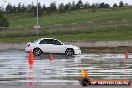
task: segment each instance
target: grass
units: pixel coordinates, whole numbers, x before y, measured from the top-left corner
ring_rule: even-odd
[[[88,9],[81,10],[77,10],[73,11],[60,14],[53,14],[49,16],[45,16],[39,17],[39,23],[41,26],[57,24],[63,24],[78,23],[82,23],[91,21],[94,22],[101,22],[112,21],[110,20],[114,21],[118,21],[118,22],[122,20],[131,20],[132,18],[131,13],[132,15],[132,11],[131,8],[123,8],[121,9],[114,9],[116,10],[110,9],[106,10],[102,9],[96,10],[96,12],[89,11]],[[30,27],[34,27],[32,26],[36,24],[36,17],[28,15],[28,13],[20,13],[16,14],[7,15],[8,20],[9,18],[10,26],[13,27],[17,26]]]
[[[36,18],[32,16],[31,16],[27,13],[19,13],[6,15],[9,20],[10,24],[10,28],[6,30],[0,30],[0,41],[3,42],[27,42],[32,41],[39,38],[44,37],[50,37],[59,39],[63,41],[79,41],[98,40],[131,40],[132,38],[132,25],[131,20],[132,22],[132,15],[131,17],[132,12],[131,8],[119,8],[117,9],[99,9],[93,12],[92,10],[88,9],[71,11],[61,14],[53,14],[49,16],[43,16],[39,18],[39,24],[41,25],[41,29],[39,31],[39,36],[36,36],[36,31],[33,27],[36,23]],[[128,20],[126,22],[122,21],[124,20]],[[70,24],[72,23],[78,23],[76,24]],[[57,24],[63,24],[61,25],[55,25]],[[112,22],[107,22],[109,21],[114,21]],[[93,23],[88,23],[88,22],[92,22]],[[18,26],[22,26],[23,27],[18,27]]]
[[[0,38],[0,41],[3,42],[27,42],[35,40],[42,37],[48,37],[55,38],[59,39],[64,42],[65,41],[81,41],[94,40],[98,40],[96,41],[101,40],[131,40],[132,38],[132,31],[128,32],[123,32],[123,31],[121,32],[111,31],[108,33],[109,32],[104,32],[90,33],[84,33],[73,35],[74,34],[62,35],[53,35],[47,36],[49,35],[45,36],[41,36],[35,37],[37,36],[23,37],[18,37],[8,38],[10,37],[6,38]]]

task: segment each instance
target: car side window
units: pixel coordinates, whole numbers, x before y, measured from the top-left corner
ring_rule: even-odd
[[[46,44],[46,40],[41,40],[39,44]]]
[[[39,44],[51,44],[51,39],[43,39],[45,40],[41,40]]]
[[[51,44],[58,45],[62,45],[60,44],[62,43],[57,40],[52,40]]]

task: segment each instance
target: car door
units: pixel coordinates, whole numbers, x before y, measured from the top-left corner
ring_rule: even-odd
[[[66,48],[65,47],[61,42],[55,39],[51,40],[52,47],[51,45],[52,51],[54,53],[65,53]]]
[[[52,49],[51,48],[51,39],[44,39],[40,41],[39,44],[40,49],[45,53],[50,53]]]

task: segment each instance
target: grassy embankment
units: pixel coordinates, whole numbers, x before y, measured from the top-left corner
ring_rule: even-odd
[[[7,17],[9,20],[10,25],[10,29],[4,30],[5,31],[0,31],[0,42],[26,42],[31,41],[38,38],[43,37],[51,37],[59,39],[63,41],[78,41],[83,40],[81,41],[94,40],[131,40],[132,38],[132,8],[121,8],[119,9],[98,9],[93,11],[89,9],[81,10],[71,11],[61,14],[52,14],[49,16],[43,16],[39,18],[39,24],[41,25],[41,29],[39,31],[39,35],[37,38],[36,34],[36,30],[32,28],[34,27],[32,26],[36,24],[36,18],[26,13],[24,13],[8,14]],[[76,24],[71,24],[73,23],[78,23]]]

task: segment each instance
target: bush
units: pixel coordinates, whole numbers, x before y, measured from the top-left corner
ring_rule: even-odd
[[[7,19],[8,18],[5,18],[3,13],[0,11],[0,27],[9,27],[9,23]]]

